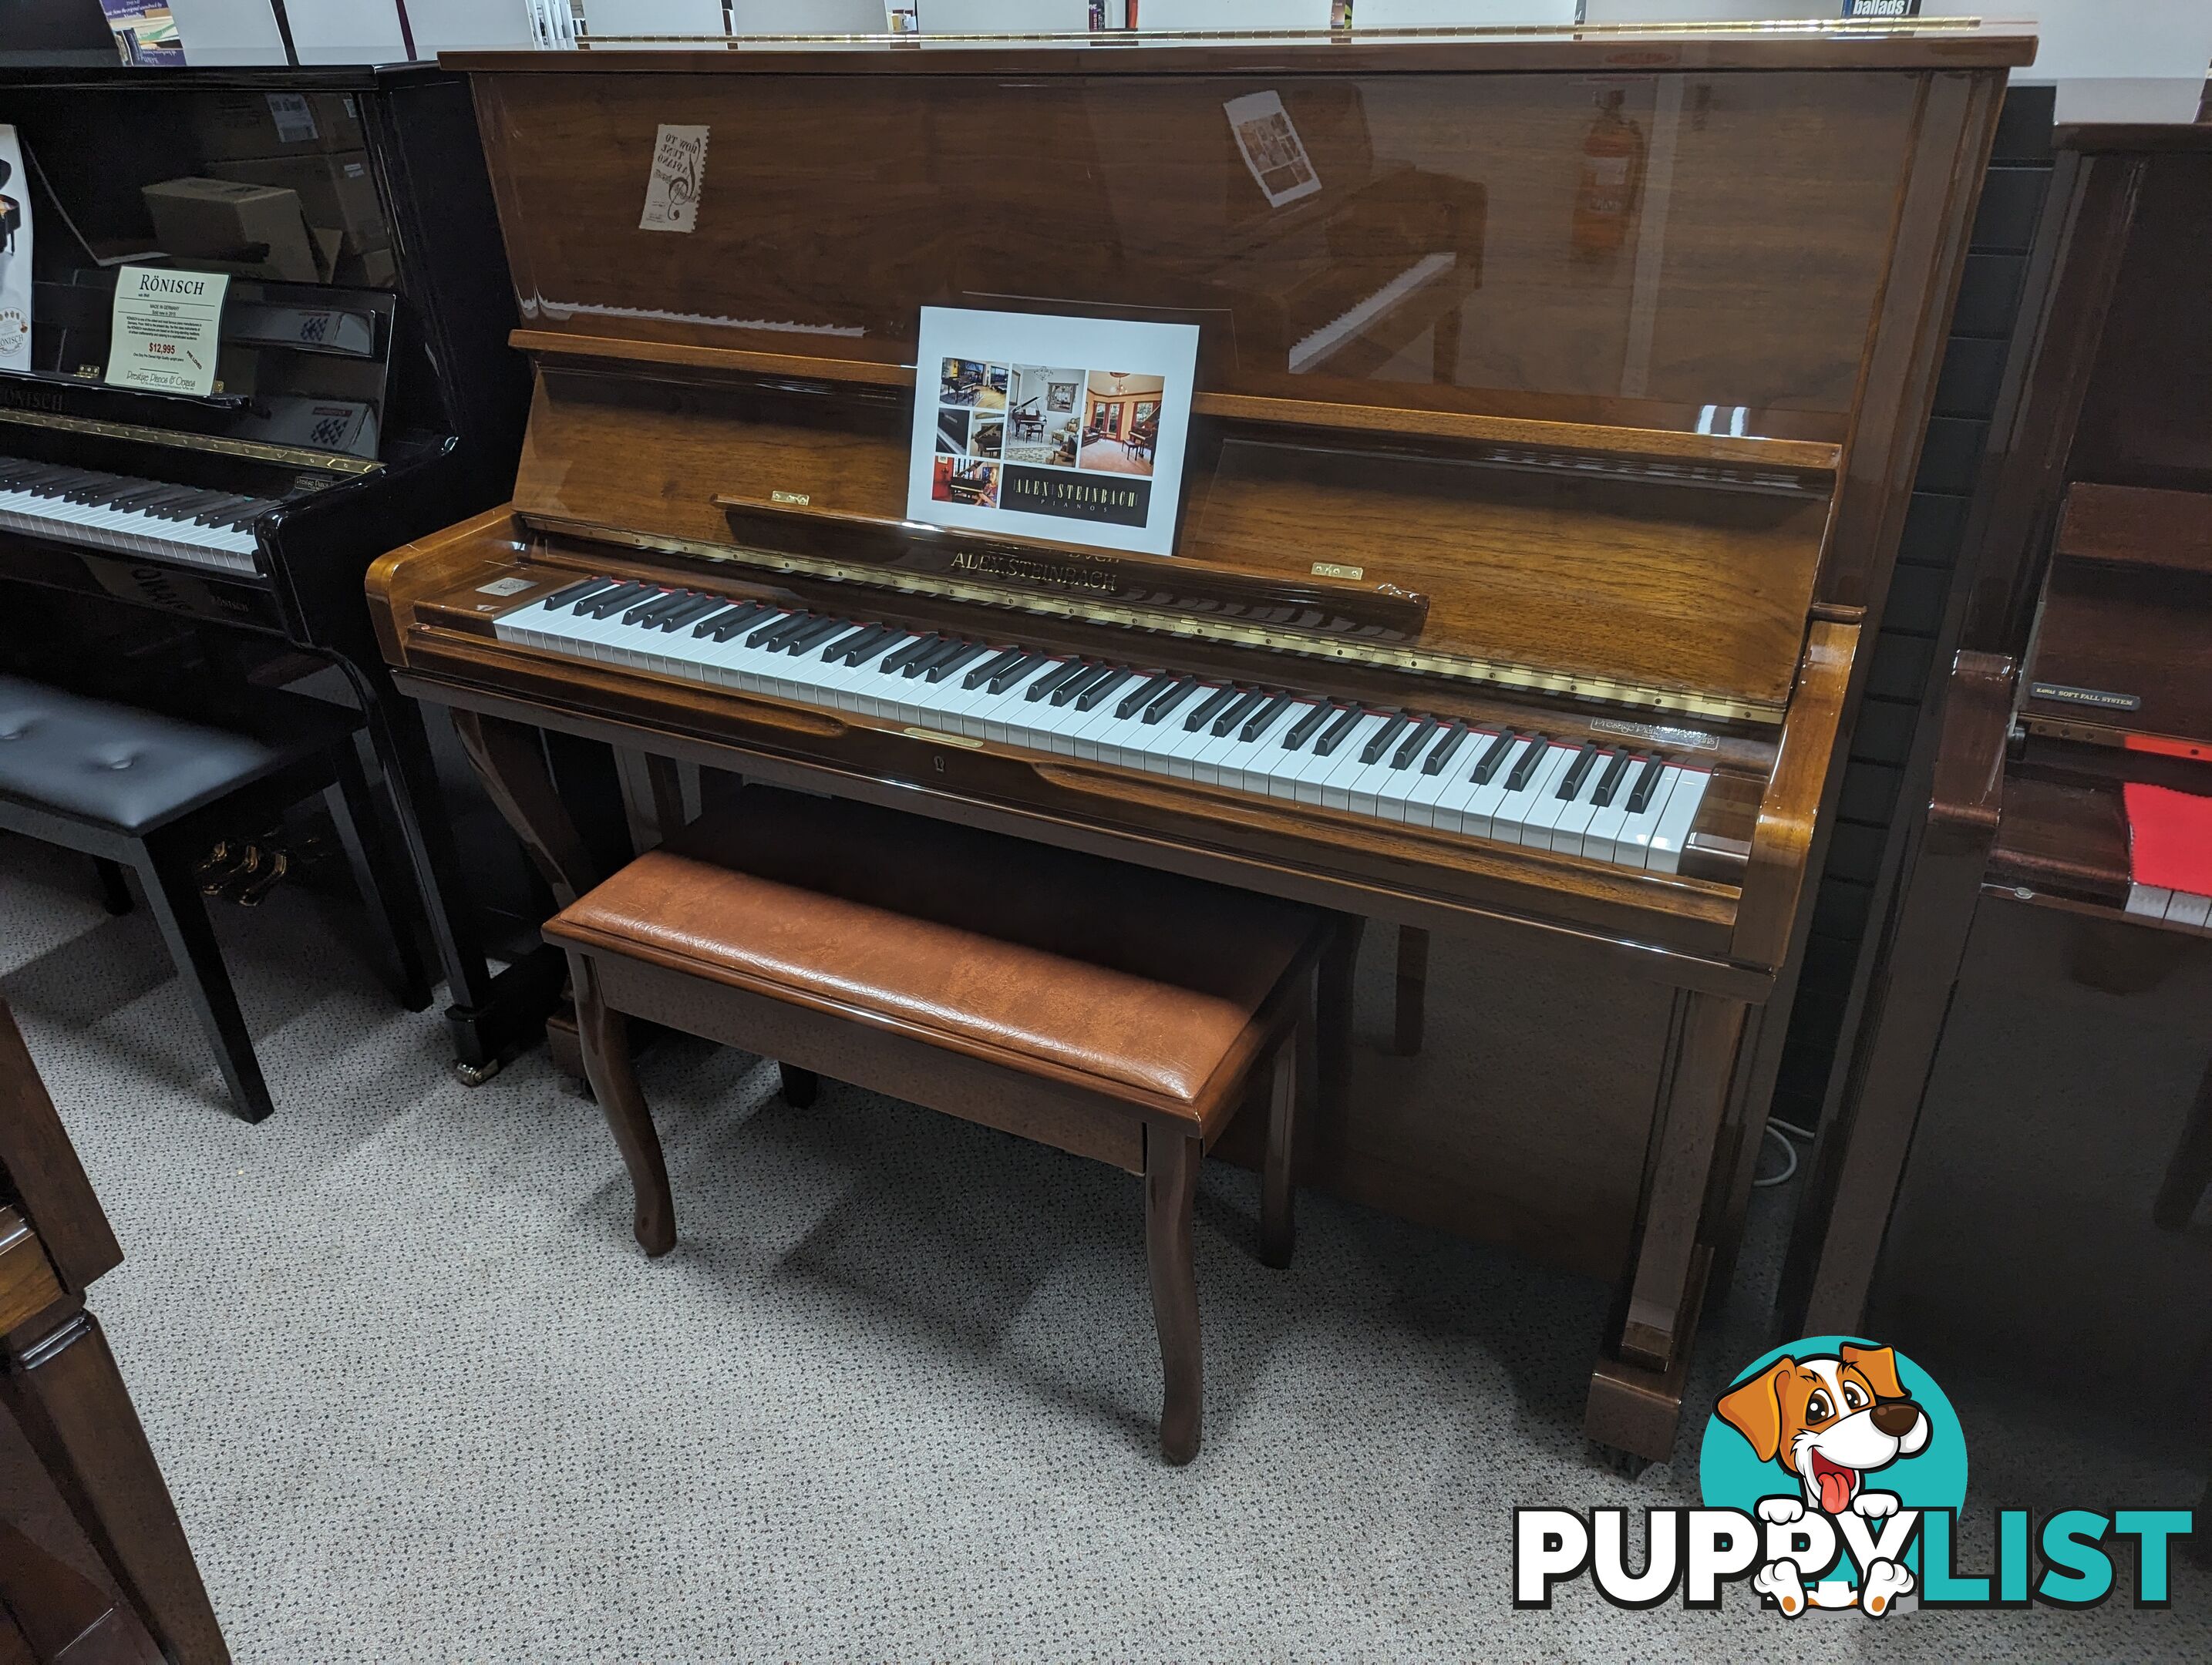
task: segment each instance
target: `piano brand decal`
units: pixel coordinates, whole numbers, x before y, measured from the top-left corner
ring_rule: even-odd
[[[914,521],[1162,556],[1172,553],[1197,349],[1195,325],[927,307],[921,313],[907,517]]]
[[[1354,581],[1362,580],[1365,575],[1364,567],[1327,562],[1314,562],[1310,568],[1312,575]]]
[[[705,125],[663,125],[658,128],[653,160],[640,225],[640,229],[686,233],[696,230],[699,196],[703,186],[703,174],[710,129]]]
[[[532,588],[538,580],[520,576],[509,576],[477,586],[477,593],[503,597],[511,597]]]
[[[1755,1603],[1793,1626],[1814,1612],[1856,1613],[1870,1622],[1917,1607],[1930,1620],[1950,1610],[2094,1608],[2128,1586],[2134,1606],[2162,1607],[2170,1602],[2170,1555],[2195,1524],[2190,1510],[2145,1508],[1998,1509],[1984,1571],[1971,1567],[1957,1528],[1969,1480],[1965,1437],[1957,1410],[1930,1376],[1905,1354],[1863,1339],[1831,1335],[1804,1339],[1762,1356],[1722,1394],[1705,1431],[1698,1466],[1702,1508],[1651,1508],[1633,1534],[1626,1508],[1516,1510],[1513,1595],[1516,1609],[1551,1610],[1557,1586],[1587,1577],[1607,1603],[1641,1611],[1678,1598],[1686,1610],[1715,1610],[1729,1599]],[[1641,1568],[1632,1568],[1632,1535],[1644,1539]],[[1838,1619],[1809,1619],[1823,1633]]]
[[[1271,206],[1279,208],[1319,191],[1322,186],[1308,153],[1277,91],[1271,90],[1247,94],[1225,102],[1224,107],[1243,162]]]
[[[214,390],[222,315],[230,279],[228,274],[167,270],[126,265],[118,270],[112,310],[110,351],[106,376],[106,385],[207,396]]]
[[[2137,712],[2142,707],[2142,697],[2132,695],[2038,681],[2031,684],[2031,697],[2072,706],[2124,712]]]
[[[1654,744],[1688,749],[1717,750],[1719,743],[1715,736],[1701,731],[1602,718],[1591,720],[1590,728],[1595,732],[1644,739]]]
[[[33,281],[31,197],[24,171],[22,146],[13,125],[0,125],[0,370],[29,371],[32,368],[31,348]]]
[[[1119,588],[1119,564],[1110,560],[1086,560],[1079,556],[1061,559],[1006,553],[963,550],[955,555],[951,564],[954,570],[996,579],[1112,593]]]

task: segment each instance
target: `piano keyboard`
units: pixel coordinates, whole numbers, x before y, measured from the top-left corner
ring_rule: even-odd
[[[1322,327],[1302,338],[1291,347],[1288,367],[1292,374],[1305,374],[1428,283],[1456,267],[1457,256],[1446,252],[1429,254],[1382,288]]]
[[[12,459],[0,459],[0,529],[246,575],[258,574],[252,524],[277,501],[98,471]]]
[[[2158,921],[2206,934],[2212,934],[2212,897],[2182,890],[2132,884],[2125,911],[2132,916]]]
[[[1546,849],[1656,873],[1675,872],[1711,775],[1627,750],[1406,710],[1374,708],[1264,684],[1235,684],[847,617],[601,577],[580,581],[497,620],[495,632],[503,641],[722,687],[1391,822]]]

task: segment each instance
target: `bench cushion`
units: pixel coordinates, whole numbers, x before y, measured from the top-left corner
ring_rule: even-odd
[[[0,793],[109,825],[128,833],[143,834],[225,795],[289,761],[286,748],[256,738],[71,694],[15,678],[0,676]]]
[[[1179,1107],[1198,1107],[1224,1066],[1241,1073],[1250,1060],[1252,1019],[1326,925],[1314,910],[1208,884],[861,805],[749,786],[734,800],[632,863],[549,922],[546,936],[568,947],[626,955],[922,1036],[1018,1070],[1065,1073],[1097,1091]]]

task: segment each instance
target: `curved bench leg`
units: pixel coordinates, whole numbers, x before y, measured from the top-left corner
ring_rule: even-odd
[[[663,1153],[649,1109],[633,1070],[626,1019],[605,1004],[590,958],[573,952],[568,956],[575,998],[579,1035],[587,1079],[624,1159],[634,1191],[634,1236],[649,1256],[660,1256],[672,1249],[676,1237],[672,1201]]]
[[[1272,1066],[1268,1123],[1261,1168],[1261,1260],[1268,1267],[1280,1270],[1290,1266],[1295,1243],[1295,1203],[1298,1154],[1301,1090],[1313,1048],[1313,1018],[1308,1010],[1278,1048]]]
[[[1189,1462],[1199,1449],[1202,1422],[1202,1357],[1193,1242],[1195,1189],[1203,1152],[1200,1141],[1155,1127],[1146,1132],[1146,1228],[1151,1290],[1164,1366],[1164,1389],[1159,1432],[1164,1459],[1172,1465]]]

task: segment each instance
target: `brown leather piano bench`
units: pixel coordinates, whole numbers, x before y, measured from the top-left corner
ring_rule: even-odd
[[[1337,916],[1193,880],[868,806],[750,787],[575,902],[546,926],[546,936],[569,951],[586,1071],[631,1172],[638,1242],[654,1255],[674,1244],[672,1206],[658,1139],[632,1071],[623,1013],[651,1020],[1035,1139],[1145,1176],[1150,1282],[1166,1379],[1161,1445],[1171,1463],[1196,1453],[1201,1421],[1201,1364],[1193,1251],[1193,1204],[1200,1161],[1249,1097],[1265,1088],[1261,1258],[1282,1267],[1291,1254],[1297,1127],[1316,1030],[1316,967],[1344,927]]]

